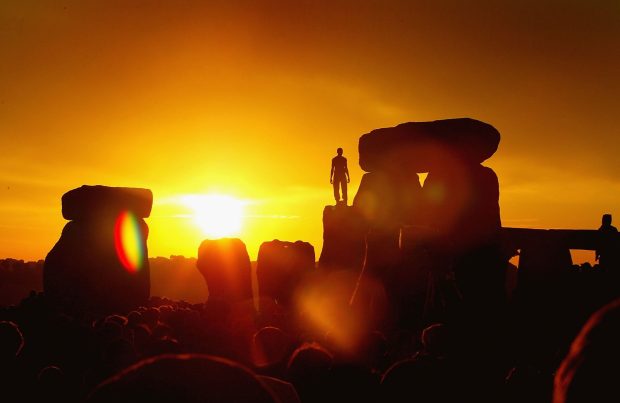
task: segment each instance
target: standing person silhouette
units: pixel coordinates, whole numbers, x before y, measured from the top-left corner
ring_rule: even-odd
[[[604,214],[602,217],[602,224],[598,231],[603,234],[602,245],[596,250],[595,259],[603,267],[615,266],[618,262],[618,253],[616,249],[616,243],[613,237],[619,231],[612,224],[612,214]]]
[[[342,148],[337,148],[337,155],[332,160],[330,175],[330,183],[333,184],[334,196],[337,204],[340,204],[340,188],[342,188],[342,200],[345,206],[347,203],[347,185],[350,181],[349,171],[347,165],[347,159],[341,155],[344,153]]]

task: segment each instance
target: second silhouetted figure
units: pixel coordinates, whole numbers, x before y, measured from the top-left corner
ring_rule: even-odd
[[[350,178],[347,165],[347,159],[341,155],[344,153],[342,148],[337,148],[337,155],[332,160],[330,175],[330,181],[333,185],[335,199],[337,204],[340,203],[340,187],[342,190],[342,201],[346,206],[347,202],[347,185],[350,181]]]
[[[601,245],[597,249],[595,258],[599,263],[601,267],[618,269],[616,268],[620,262],[620,257],[618,253],[618,241],[616,236],[618,232],[617,228],[612,225],[612,214],[604,214],[602,218],[602,224],[598,231],[602,234]]]

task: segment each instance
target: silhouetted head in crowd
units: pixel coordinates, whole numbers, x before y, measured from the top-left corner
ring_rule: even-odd
[[[15,323],[8,321],[0,321],[0,364],[12,361],[20,354],[24,346],[24,339],[19,327]]]
[[[136,326],[133,330],[133,338],[134,346],[136,350],[139,354],[146,354],[151,346],[151,337],[152,333],[146,324],[141,324]]]
[[[333,363],[333,357],[330,352],[317,343],[304,343],[301,347],[297,348],[290,357],[287,367],[287,372],[290,378],[302,378],[308,375],[312,376],[312,375],[329,371]]]
[[[163,323],[159,323],[152,329],[152,333],[153,337],[159,339],[163,339],[171,336],[172,334],[172,328],[169,326]]]
[[[144,308],[146,309],[142,312],[143,320],[144,318],[146,324],[152,329],[153,328],[157,325],[159,318],[160,312],[158,308],[154,307],[149,307],[151,308]]]
[[[521,403],[525,402],[532,403],[550,403],[552,396],[552,375],[533,366],[525,365],[526,366],[513,367],[509,372],[505,380],[506,394],[507,398],[506,403]]]
[[[331,353],[317,343],[306,343],[293,352],[287,366],[287,378],[296,388],[303,403],[326,401],[326,393],[329,388],[329,372],[333,363],[333,357]]]
[[[605,226],[610,226],[612,223],[612,215],[610,214],[604,214],[602,217],[602,225]]]
[[[362,343],[360,351],[362,362],[371,368],[378,370],[383,366],[387,358],[388,344],[386,336],[381,331],[372,331],[367,336],[362,339]]]
[[[129,341],[122,339],[118,339],[105,346],[102,352],[102,359],[109,369],[116,371],[120,370],[136,362],[137,360],[137,355],[133,346]]]
[[[150,346],[152,355],[171,354],[176,354],[181,352],[179,344],[177,340],[169,337],[164,337],[166,338],[158,339],[153,341]]]
[[[96,325],[95,329],[98,340],[104,345],[123,338],[124,332],[123,326],[114,320],[104,320],[104,321]]]
[[[269,326],[261,329],[253,335],[251,350],[253,364],[257,367],[266,367],[278,364],[284,362],[289,353],[290,339],[282,330],[276,327]]]
[[[424,352],[435,357],[440,357],[445,356],[448,352],[450,340],[449,339],[449,333],[447,327],[442,324],[434,324],[429,326],[423,330],[421,337],[422,344],[424,348]]]
[[[89,397],[88,402],[95,403],[171,402],[180,403],[225,402],[246,402],[267,403],[278,402],[272,393],[251,371],[232,361],[218,357],[194,355],[165,355],[145,360],[119,373],[98,386]]]
[[[344,363],[342,364],[335,364],[330,371],[328,388],[329,392],[329,400],[336,402],[353,402],[357,403],[372,402],[376,402],[379,388],[379,377],[371,372],[369,368],[363,365],[350,363]]]
[[[122,326],[124,326],[128,323],[128,319],[124,316],[118,315],[110,315],[106,317],[105,321],[108,322],[108,321],[117,323]]]
[[[400,361],[391,366],[385,373],[381,382],[381,402],[449,402],[460,401],[463,397],[455,399],[461,391],[459,387],[458,374],[443,360],[439,360],[431,357],[418,354],[413,358]]]
[[[343,154],[343,150],[342,148],[338,148],[337,151],[338,156],[342,156]]]
[[[620,388],[618,384],[620,373],[618,364],[620,360],[620,299],[598,310],[586,323],[572,344],[567,356],[556,373],[554,389],[554,403],[575,403],[586,402],[590,403],[620,401]]]
[[[65,374],[58,366],[49,366],[42,369],[37,376],[37,389],[39,401],[44,401],[57,402],[70,400],[68,395],[75,392],[70,390]]]
[[[141,313],[137,311],[131,311],[127,316],[128,324],[133,327],[144,323],[145,322]]]

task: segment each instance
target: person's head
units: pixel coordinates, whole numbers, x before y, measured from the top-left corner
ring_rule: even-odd
[[[445,325],[438,323],[429,326],[424,329],[421,336],[421,339],[425,352],[433,356],[442,356],[446,354],[449,348],[449,332]]]
[[[426,402],[450,402],[459,401],[455,395],[460,389],[459,371],[454,371],[442,360],[434,360],[432,363],[418,355],[413,358],[399,361],[392,365],[384,374],[381,381],[381,393],[382,401],[389,402],[415,401]]]
[[[15,323],[8,321],[0,321],[0,362],[7,361],[16,357],[20,354],[24,346],[24,339],[19,327]]]
[[[37,376],[36,388],[35,391],[36,401],[41,403],[46,402],[73,401],[71,400],[72,394],[70,386],[71,386],[61,368],[50,365],[40,370]]]
[[[611,225],[612,221],[612,215],[610,214],[604,214],[602,217],[602,224],[605,225]]]
[[[135,327],[141,324],[145,323],[144,319],[142,315],[139,311],[131,311],[127,316],[128,323],[131,327]]]
[[[306,343],[294,351],[289,361],[286,371],[286,377],[295,387],[302,402],[321,402],[326,401],[329,393],[329,376],[333,361],[333,357],[331,353],[317,343]]]
[[[343,149],[342,148],[338,148],[337,150],[337,154],[340,156],[342,156],[343,152]]]
[[[290,342],[288,337],[280,328],[269,326],[261,329],[254,334],[251,347],[252,359],[253,363],[258,367],[262,367],[271,365],[285,361],[289,348]]]
[[[326,374],[333,364],[333,357],[330,352],[317,343],[305,343],[294,351],[289,360],[287,367],[287,373],[290,380],[294,383]]]
[[[615,401],[620,401],[620,390],[617,385],[617,372],[609,369],[615,368],[620,358],[620,345],[618,341],[620,337],[620,298],[604,307],[592,315],[573,342],[568,354],[562,363],[555,376],[554,392],[554,402],[559,403]]]
[[[181,403],[216,402],[244,402],[273,403],[278,401],[271,391],[254,373],[239,364],[223,358],[197,354],[186,354],[182,355],[164,355],[144,360],[120,372],[98,386],[89,396],[88,403],[104,403],[108,402],[127,403],[140,401],[161,402],[172,401]]]

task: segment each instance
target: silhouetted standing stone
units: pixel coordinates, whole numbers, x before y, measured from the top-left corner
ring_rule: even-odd
[[[245,244],[239,238],[223,238],[214,240],[204,240],[201,244],[198,251],[197,267],[205,279],[209,292],[209,300],[213,300],[234,303],[252,299],[251,272],[251,264]]]
[[[363,218],[355,207],[342,205],[335,206],[325,206],[323,213],[323,246],[319,260],[319,268],[326,269],[349,269],[360,270],[364,261],[365,251],[365,237],[367,230],[367,226]]]
[[[499,200],[499,184],[497,176],[492,169],[479,165],[463,165],[452,169],[434,170],[429,173],[423,188],[423,204],[427,221],[422,223],[448,239],[453,248],[461,250],[482,245],[496,241],[501,227]]]
[[[369,228],[366,238],[366,256],[364,268],[365,275],[376,275],[385,280],[390,271],[395,270],[399,262],[399,237],[401,225],[411,222],[418,213],[420,200],[421,188],[417,174],[409,172],[382,172],[371,172],[364,175],[358,191],[354,200],[354,206],[362,215]]]
[[[44,290],[47,296],[69,309],[76,310],[113,311],[122,312],[144,304],[148,301],[150,290],[149,263],[146,241],[148,236],[148,227],[143,219],[150,214],[152,203],[152,193],[149,189],[120,188],[100,186],[83,186],[66,193],[62,199],[63,217],[73,219],[65,227],[59,240],[46,257],[44,268]]]
[[[424,203],[427,213],[428,222],[424,223],[438,234],[437,247],[453,259],[453,267],[459,288],[465,299],[471,302],[479,301],[481,305],[490,306],[503,300],[506,260],[502,255],[500,234],[501,226],[499,203],[499,185],[497,177],[492,169],[476,164],[461,164],[438,169],[430,172],[423,187]]]
[[[309,243],[300,241],[292,242],[275,240],[262,243],[259,250],[257,260],[257,277],[259,288],[259,293],[262,298],[267,297],[275,299],[279,304],[288,306],[295,291],[305,275],[309,273],[314,269],[315,263],[315,256],[314,247]]]
[[[405,223],[409,223],[415,218],[415,209],[419,207],[421,188],[418,176],[415,172],[406,172],[396,173],[381,171],[364,174],[353,203],[371,227],[391,227]]]

